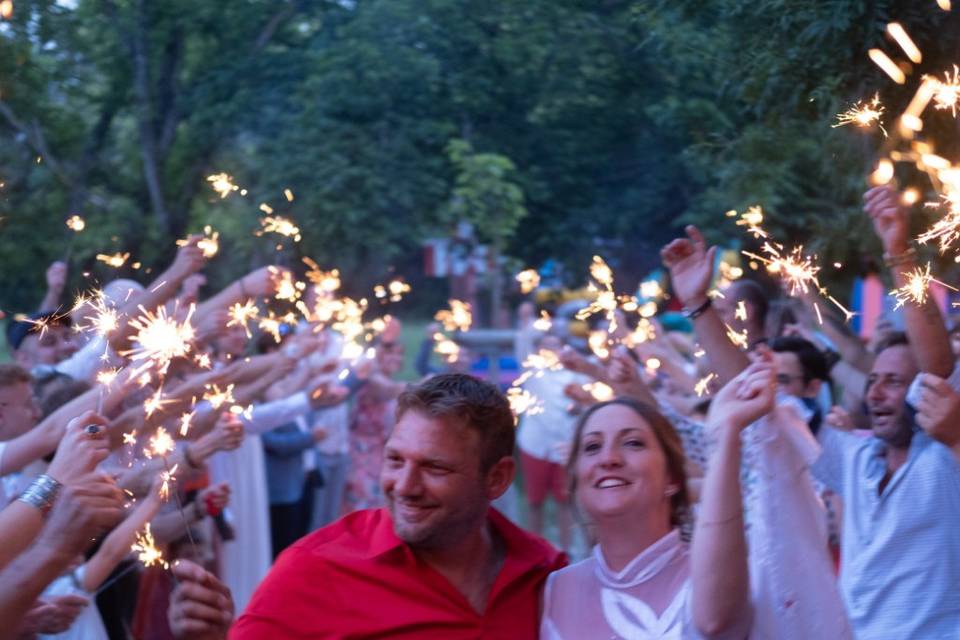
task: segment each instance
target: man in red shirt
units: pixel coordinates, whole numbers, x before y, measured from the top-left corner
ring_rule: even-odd
[[[381,481],[388,508],[357,512],[300,540],[282,554],[229,634],[232,640],[377,637],[455,640],[461,638],[537,638],[540,595],[547,575],[566,564],[566,558],[541,539],[527,534],[490,507],[490,503],[505,492],[514,478],[514,420],[507,401],[496,387],[461,373],[437,376],[403,393],[398,400],[397,423],[386,445]]]

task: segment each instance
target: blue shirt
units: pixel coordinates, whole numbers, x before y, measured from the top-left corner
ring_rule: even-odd
[[[902,638],[960,638],[960,463],[951,450],[922,432],[914,433],[906,461],[893,475],[881,493],[878,489],[886,473],[885,443],[874,436],[865,438],[824,426],[818,435],[824,451],[812,469],[815,476],[841,496],[844,504],[840,588],[856,637],[869,639]]]

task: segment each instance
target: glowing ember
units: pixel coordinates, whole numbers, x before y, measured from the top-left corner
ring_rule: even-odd
[[[275,299],[283,301],[295,302],[300,299],[302,293],[306,287],[305,283],[294,280],[292,272],[285,270],[279,270],[270,266],[269,270],[271,274],[276,292]]]
[[[139,561],[143,563],[144,567],[150,567],[156,565],[166,569],[170,568],[167,562],[163,557],[162,552],[156,547],[154,538],[150,529],[150,523],[147,523],[143,534],[137,533],[135,543],[131,546],[131,551],[135,552]]]
[[[737,305],[734,316],[735,318],[743,321],[747,321],[747,312],[744,301],[740,300]]]
[[[122,435],[122,441],[123,445],[136,445],[137,440],[135,430],[130,432],[124,433]]]
[[[114,381],[119,373],[119,369],[106,369],[108,370],[101,371],[97,373],[96,378],[97,383],[109,387]]]
[[[740,332],[736,331],[728,325],[724,324],[727,330],[727,336],[734,345],[745,350],[749,348],[749,342],[746,328]]]
[[[606,331],[598,330],[590,332],[588,339],[588,344],[592,352],[600,359],[605,359],[609,357],[610,353],[608,346],[609,337]]]
[[[405,294],[411,291],[410,285],[400,280],[393,280],[385,286],[379,284],[374,287],[374,293],[376,298],[381,299],[389,298],[390,302],[399,302]]]
[[[441,333],[437,332],[433,336],[435,343],[435,352],[442,356],[447,363],[454,363],[459,359],[460,348],[458,344]]]
[[[202,252],[204,257],[208,259],[213,257],[219,252],[219,232],[214,231],[210,225],[206,225],[203,230],[203,237],[198,241],[197,246]],[[189,239],[181,239],[176,242],[177,246],[184,246],[188,243]]]
[[[188,433],[189,429],[191,425],[191,421],[194,416],[194,412],[189,412],[181,415],[180,420],[180,427],[179,432],[182,437],[185,437]]]
[[[74,215],[66,220],[66,226],[71,230],[78,233],[85,229],[85,222],[83,218],[78,215]]]
[[[308,258],[303,258],[303,262],[310,268],[306,273],[307,279],[315,285],[318,293],[332,294],[340,288],[341,283],[339,270],[324,271],[320,269],[316,262]]]
[[[225,173],[221,173],[217,174],[211,175],[206,178],[210,184],[212,189],[219,194],[221,199],[225,198],[233,192],[239,190],[239,187],[233,183],[233,178]]]
[[[640,297],[649,300],[657,300],[663,297],[664,292],[658,280],[648,280],[640,283]]]
[[[863,104],[859,101],[842,113],[837,114],[837,119],[836,123],[832,125],[834,128],[852,124],[859,127],[866,128],[876,123],[886,137],[887,133],[880,119],[884,111],[884,107],[879,100],[879,95],[877,94],[870,103]]]
[[[540,285],[540,274],[534,269],[527,269],[520,272],[515,276],[515,280],[520,284],[520,289],[523,294],[527,294],[535,290]]]
[[[552,326],[552,320],[549,314],[544,310],[542,310],[539,318],[533,322],[533,329],[540,331],[545,332],[549,331]]]

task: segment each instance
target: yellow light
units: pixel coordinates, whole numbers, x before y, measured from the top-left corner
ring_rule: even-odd
[[[919,49],[906,32],[902,25],[896,22],[892,22],[887,25],[887,32],[897,43],[912,62],[919,63],[922,61],[922,55]]]
[[[66,220],[66,226],[73,231],[78,233],[84,230],[85,226],[85,220],[78,215],[74,215]]]
[[[868,54],[872,61],[892,79],[896,84],[904,84],[906,79],[905,74],[882,50],[874,48],[869,50]]]
[[[871,183],[875,185],[875,186],[889,183],[892,179],[894,175],[894,167],[892,162],[888,159],[884,158],[879,161],[876,170],[870,175]]]

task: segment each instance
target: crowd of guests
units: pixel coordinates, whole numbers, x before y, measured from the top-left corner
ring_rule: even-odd
[[[97,332],[91,304],[60,312],[66,274],[63,264],[52,265],[41,310],[6,325],[13,362],[0,365],[0,598],[0,638],[535,638],[951,638],[960,635],[960,546],[954,540],[960,517],[960,371],[944,319],[932,301],[906,304],[865,343],[811,295],[790,297],[745,278],[714,294],[715,250],[692,228],[661,251],[684,322],[662,317],[638,340],[637,318],[618,313],[606,331],[606,353],[594,354],[560,323],[538,329],[536,309],[524,308],[516,336],[519,359],[539,355],[537,371],[522,384],[537,406],[516,417],[501,387],[471,375],[466,348],[457,362],[430,364],[431,327],[416,363],[424,378],[410,385],[397,380],[405,357],[397,319],[386,320],[362,357],[344,358],[344,336],[319,318],[304,317],[260,335],[228,313],[235,304],[275,297],[284,270],[266,266],[203,299],[203,253],[193,237],[163,274],[146,286],[124,279],[105,284],[99,304],[117,312],[116,330]],[[918,260],[908,241],[909,211],[886,186],[864,196],[895,286],[903,286]],[[194,326],[190,353],[161,367],[138,358],[137,331],[128,320],[158,307]],[[323,292],[307,287],[304,302],[309,310]],[[164,562],[143,557],[156,547]]]

